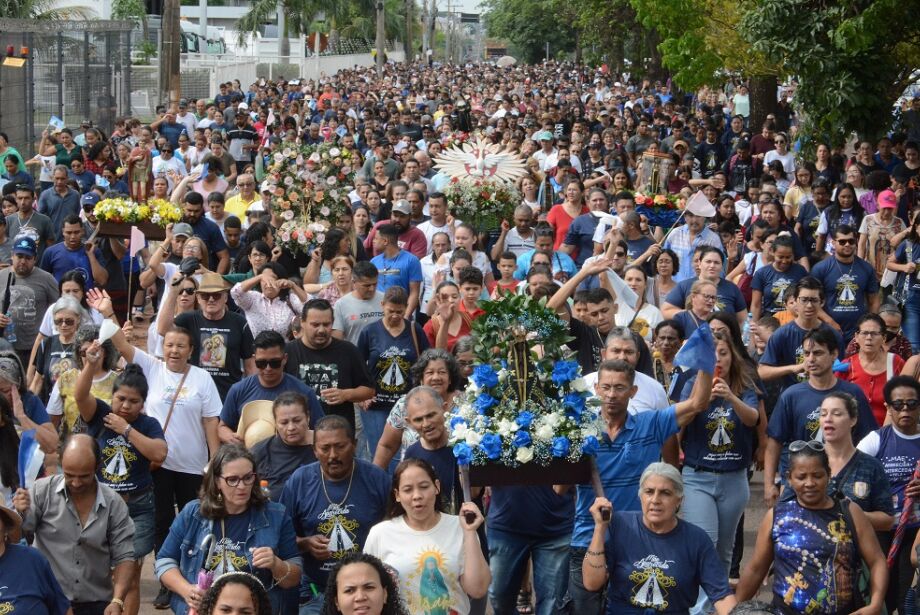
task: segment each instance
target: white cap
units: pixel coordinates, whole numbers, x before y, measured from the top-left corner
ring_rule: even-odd
[[[261,192],[273,192],[274,190],[274,185],[267,180],[264,180],[261,185]]]
[[[240,102],[238,106],[238,110],[248,110],[249,108],[248,104],[244,102]]]

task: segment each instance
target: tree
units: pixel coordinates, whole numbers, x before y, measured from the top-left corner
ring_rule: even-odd
[[[629,0],[640,22],[647,28],[656,32],[661,41],[659,45],[663,65],[671,71],[674,83],[684,90],[693,91],[704,85],[722,84],[729,74],[736,74],[750,80],[752,104],[751,124],[757,126],[765,115],[775,107],[775,83],[781,64],[754,50],[749,42],[742,36],[740,25],[744,7],[761,0],[644,0]]]
[[[920,42],[914,20],[920,9],[920,0],[852,0],[848,2],[825,2],[818,0],[757,0],[746,5],[741,27],[755,49],[784,67],[787,73],[798,77],[799,85],[795,93],[795,102],[804,113],[803,131],[808,138],[807,147],[814,148],[819,140],[842,146],[854,131],[862,138],[878,137],[890,126],[892,106],[906,86],[915,81],[912,73],[920,60]]]
[[[562,0],[485,0],[482,5],[488,9],[484,16],[489,36],[507,39],[520,54],[520,60],[531,63],[538,62],[544,58],[545,46],[548,42],[552,54],[575,51],[576,45],[576,30],[573,17],[566,18],[562,15],[571,14],[573,3]]]
[[[146,12],[146,8],[143,0],[114,0],[112,4],[112,19],[127,20],[141,25],[143,41],[147,41],[149,36],[148,23]]]
[[[243,44],[248,33],[256,34],[260,33],[263,24],[276,22],[280,12],[283,18],[279,24],[279,56],[286,57],[290,55],[290,49],[289,36],[299,37],[309,33],[309,24],[315,14],[326,9],[328,4],[330,9],[336,2],[316,2],[309,0],[255,0],[252,4],[249,11],[238,20],[236,26],[239,33],[238,42]]]
[[[0,0],[0,18],[44,20],[89,19],[91,14],[81,7],[59,8],[57,0]]]

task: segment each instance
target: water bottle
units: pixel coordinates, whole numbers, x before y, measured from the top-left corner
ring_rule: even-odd
[[[751,330],[753,322],[753,317],[750,311],[749,311],[742,330],[742,340],[745,347],[749,349],[751,342]]]
[[[264,479],[260,480],[260,489],[262,493],[266,498],[270,500],[271,498],[269,486],[269,481]]]
[[[5,339],[11,344],[15,344],[18,338],[17,337],[14,323],[11,319],[8,325],[5,327],[4,334]],[[10,314],[5,315],[9,318],[11,318]]]

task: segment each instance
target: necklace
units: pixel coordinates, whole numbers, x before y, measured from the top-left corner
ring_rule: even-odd
[[[352,485],[352,483],[356,465],[353,463],[348,485],[344,498],[338,503],[332,501],[328,493],[324,475],[322,469],[320,469],[321,482],[324,494],[327,500],[330,504],[334,504],[339,507],[343,506],[348,499]]]
[[[28,219],[24,222],[23,223],[20,216],[20,228],[24,228],[28,227],[33,217],[34,217],[35,211],[33,210]]]

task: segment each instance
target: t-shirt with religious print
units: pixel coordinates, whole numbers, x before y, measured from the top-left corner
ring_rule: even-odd
[[[727,398],[714,396],[708,407],[698,414],[694,418],[685,428],[682,444],[686,466],[723,473],[749,468],[752,459],[753,451],[754,428],[744,425],[732,404]],[[746,388],[741,393],[740,398],[748,407],[756,408],[759,403],[755,389]],[[680,399],[685,400],[690,397],[695,380],[695,375],[684,386]]]
[[[468,615],[470,609],[469,598],[459,582],[464,569],[463,531],[457,516],[442,513],[436,525],[427,531],[415,531],[407,525],[403,516],[381,522],[372,528],[365,544],[364,552],[375,556],[397,573],[401,597],[407,608],[407,612],[421,614]]]
[[[69,611],[70,604],[54,574],[48,561],[37,549],[28,546],[16,544],[7,544],[4,552],[0,557],[0,613],[7,615],[63,615]]]
[[[291,515],[296,535],[302,537],[321,535],[329,539],[328,548],[332,557],[322,562],[304,553],[304,574],[306,581],[301,584],[301,596],[310,596],[310,582],[319,587],[325,587],[329,573],[341,559],[352,553],[361,551],[371,528],[383,519],[389,503],[391,480],[386,472],[366,461],[355,459],[354,473],[340,480],[324,479],[318,462],[300,468],[293,473],[283,489],[280,501]]]
[[[648,615],[652,613],[687,613],[696,602],[701,588],[713,603],[731,595],[725,570],[716,552],[713,542],[701,528],[679,519],[675,528],[660,535],[645,527],[642,521],[642,513],[634,511],[615,512],[604,544],[609,574],[607,615]]]
[[[49,338],[43,339],[36,353],[34,363],[37,372],[43,376],[42,397],[46,399],[54,385],[62,374],[75,367],[74,352],[74,343],[62,344],[58,334]]]
[[[808,332],[793,321],[781,326],[768,339],[760,364],[777,367],[802,364],[804,360],[803,341]],[[843,358],[845,346],[843,338],[839,331],[822,322],[818,327],[832,332],[837,340],[839,351],[839,358]],[[787,387],[806,380],[808,375],[803,372],[797,375],[790,375],[780,379]]]
[[[102,454],[102,460],[97,473],[99,480],[119,493],[131,493],[149,487],[152,483],[149,460],[123,435],[112,430],[105,426],[104,417],[112,412],[111,406],[102,400],[97,400],[95,413],[92,420],[88,422],[88,433],[96,439]],[[165,436],[158,420],[145,414],[140,414],[130,426],[137,432],[149,438],[165,440]]]
[[[807,270],[798,263],[792,263],[786,272],[779,272],[773,265],[762,267],[755,272],[751,284],[751,288],[760,292],[762,296],[761,315],[771,315],[786,309],[785,303],[786,293],[793,285],[808,274]]]
[[[846,264],[841,263],[835,258],[827,258],[816,265],[810,274],[821,281],[824,286],[826,298],[825,310],[842,329],[844,338],[848,342],[854,336],[857,320],[867,312],[868,296],[879,292],[879,281],[872,266],[866,261],[857,257],[852,263]]]
[[[208,320],[199,310],[181,314],[175,318],[175,325],[193,332],[194,346],[190,362],[208,372],[212,377],[220,395],[221,400],[225,399],[230,387],[236,382],[240,381],[243,375],[242,362],[254,356],[253,337],[245,316],[228,311],[218,320]]]
[[[413,322],[406,321],[402,332],[396,337],[392,336],[384,326],[382,321],[379,320],[366,326],[359,335],[357,346],[362,356],[367,357],[368,368],[374,380],[376,395],[368,410],[389,412],[398,399],[409,392],[414,385],[410,373],[411,366],[418,360],[419,354],[429,347],[428,339],[422,327]],[[414,339],[410,327],[415,327]]]
[[[215,577],[232,572],[241,572],[252,573],[252,567],[247,543],[251,521],[252,510],[248,509],[243,513],[227,515],[224,519],[213,521],[213,530],[216,541],[212,550],[204,563],[204,569],[215,573]]]
[[[354,405],[351,401],[337,404],[329,404],[322,396],[322,391],[329,388],[350,389],[362,386],[373,388],[374,384],[367,370],[365,358],[354,345],[346,341],[332,338],[328,346],[322,349],[309,349],[300,339],[287,343],[285,350],[288,356],[285,371],[299,378],[307,385],[311,387],[319,397],[325,414],[335,414],[347,419],[354,428],[355,424]]]

